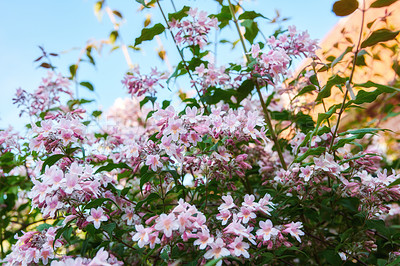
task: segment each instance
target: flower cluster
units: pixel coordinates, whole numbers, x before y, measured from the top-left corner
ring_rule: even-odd
[[[80,165],[76,162],[72,162],[65,172],[56,165],[50,167],[46,167],[44,174],[32,179],[34,186],[28,195],[32,200],[32,206],[40,208],[44,217],[56,217],[57,210],[68,209],[75,202],[80,204],[105,195],[103,195],[101,187],[106,186],[113,181],[105,176],[94,175],[93,168],[89,165]],[[92,210],[92,216],[94,221],[98,221],[96,219],[97,212]]]
[[[14,132],[12,127],[11,126],[4,130],[0,130],[0,152],[3,153],[8,152],[14,149],[15,149],[19,150],[20,146],[19,144],[19,140],[22,139],[17,132]]]
[[[389,213],[390,208],[386,203],[400,200],[400,185],[390,185],[395,181],[400,178],[400,174],[396,174],[394,171],[391,175],[388,174],[386,169],[383,171],[376,171],[377,177],[373,176],[365,170],[353,173],[353,177],[349,180],[343,178],[341,179],[344,189],[343,193],[346,195],[359,198],[361,203],[359,207],[366,211],[371,218],[382,213]]]
[[[162,73],[158,71],[156,67],[151,70],[150,74],[146,75],[140,73],[140,68],[137,66],[131,70],[133,71],[125,75],[124,79],[122,80],[122,84],[128,89],[128,93],[134,96],[140,97],[146,93],[151,93],[149,94],[154,95],[157,87],[165,87],[161,84],[161,80],[165,79],[168,77]]]
[[[12,246],[12,251],[5,259],[6,265],[25,265],[38,264],[41,260],[43,264],[48,264],[49,259],[54,258],[55,254],[54,249],[59,247],[63,244],[59,239],[55,240],[56,232],[57,228],[51,227],[42,231],[32,231],[25,233],[19,237],[16,234],[17,243]]]
[[[42,79],[42,84],[32,94],[22,89],[18,89],[16,93],[16,97],[13,99],[14,103],[18,105],[18,107],[24,107],[25,109],[21,111],[20,116],[25,112],[28,112],[28,115],[32,116],[35,115],[39,115],[40,113],[51,109],[55,104],[60,103],[60,98],[63,93],[72,97],[73,93],[69,88],[70,82],[67,78],[64,77],[60,74],[56,74],[53,72],[48,72],[48,76]]]
[[[209,18],[206,12],[202,11],[198,12],[197,8],[190,8],[188,14],[191,19],[187,19],[180,21],[174,20],[168,24],[172,30],[179,30],[175,35],[175,41],[179,44],[186,43],[190,46],[199,45],[200,48],[203,48],[208,42],[207,34],[210,32],[211,28],[215,28],[218,29],[218,22],[217,18]]]
[[[207,67],[202,63],[200,66],[196,67],[193,73],[197,75],[199,79],[192,81],[192,85],[199,84],[203,91],[207,93],[207,88],[212,87],[216,87],[221,86],[219,87],[231,89],[232,88],[236,88],[240,86],[242,80],[249,78],[249,76],[247,73],[237,74],[235,78],[232,78],[232,75],[228,75],[225,67],[223,66],[217,68],[213,63],[208,63]]]
[[[271,49],[267,52],[262,52],[258,43],[252,46],[250,54],[256,60],[256,64],[254,66],[254,74],[260,75],[263,77],[267,77],[267,82],[271,84],[276,84],[282,79],[279,77],[286,75],[291,62],[291,57],[305,55],[303,56],[309,57],[314,56],[317,48],[317,40],[311,40],[307,32],[298,33],[295,26],[289,27],[289,34],[281,34],[277,40],[274,36],[268,38],[267,43]]]
[[[74,258],[68,256],[64,256],[64,257],[57,261],[57,260],[52,261],[51,266],[69,266],[73,265],[80,266],[86,266],[84,265],[91,266],[103,265],[112,266],[116,266],[123,265],[123,263],[117,260],[113,255],[108,253],[102,246],[102,249],[101,247],[93,258],[84,258],[80,257]]]
[[[32,122],[32,133],[36,135],[35,137],[31,139],[29,146],[31,150],[38,151],[45,147],[47,152],[52,152],[56,150],[60,150],[61,148],[69,145],[69,144],[78,142],[83,140],[85,135],[85,131],[86,127],[82,124],[80,120],[75,113],[69,113],[66,115],[58,115],[52,116],[47,119],[40,122],[40,127]]]
[[[300,230],[302,226],[301,222],[293,222],[279,226],[274,226],[269,219],[259,222],[259,228],[256,232],[257,237],[252,233],[257,216],[256,213],[260,212],[264,215],[269,215],[274,205],[270,200],[271,196],[267,194],[256,203],[254,195],[246,195],[240,209],[235,204],[233,199],[230,195],[221,197],[224,202],[218,207],[219,213],[216,217],[217,220],[221,220],[224,226],[223,234],[213,234],[210,229],[207,222],[206,216],[202,213],[194,206],[180,199],[177,206],[168,214],[163,214],[151,217],[146,222],[146,224],[152,224],[149,228],[142,225],[135,225],[136,232],[132,235],[132,240],[138,243],[139,248],[148,245],[153,249],[158,244],[165,245],[174,241],[174,239],[181,238],[185,243],[194,238],[193,246],[198,246],[200,250],[204,249],[208,251],[204,254],[204,259],[216,259],[231,255],[231,256],[249,258],[250,255],[248,251],[250,244],[257,245],[257,239],[259,242],[258,246],[265,245],[270,249],[277,248],[283,244],[287,246],[292,245],[285,235],[290,235],[298,241],[301,242],[300,236],[305,234]]]

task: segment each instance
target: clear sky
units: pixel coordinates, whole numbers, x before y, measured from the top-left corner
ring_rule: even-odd
[[[11,103],[16,89],[20,87],[31,92],[39,85],[42,76],[46,75],[46,70],[36,68],[37,64],[33,62],[40,54],[39,45],[43,46],[49,52],[61,53],[60,57],[52,61],[64,75],[69,75],[68,66],[76,62],[81,49],[89,39],[107,39],[113,27],[105,14],[100,22],[93,13],[94,0],[40,0],[36,1],[20,0],[0,0],[0,8],[2,14],[0,18],[0,129],[12,125],[19,129],[28,121],[27,117],[18,118],[19,110]],[[250,0],[243,2],[247,10],[254,10],[270,18],[275,17],[275,10],[279,10],[281,16],[291,18],[282,26],[295,25],[300,30],[308,30],[312,38],[322,39],[338,20],[331,10],[333,0]],[[80,81],[88,80],[95,86],[95,94],[89,92],[82,86],[79,91],[80,95],[97,101],[92,107],[98,105],[104,110],[111,106],[117,97],[127,97],[126,92],[121,83],[122,78],[128,67],[120,50],[110,52],[110,47],[104,47],[100,56],[94,53],[97,64],[95,68],[88,64],[82,64],[82,69],[79,73]],[[135,38],[139,36],[145,19],[144,13],[152,13],[152,23],[164,23],[157,7],[145,12],[138,12],[139,4],[133,0],[108,0],[110,8],[120,11],[126,20],[120,30],[124,41],[129,45],[134,43]],[[156,65],[160,70],[166,70],[167,66],[156,56],[157,41],[145,42],[142,51],[135,51],[130,48],[130,55],[134,64],[139,64],[145,71]],[[213,13],[217,10],[217,5],[212,0],[174,0],[175,4],[178,9],[185,5],[192,6]],[[160,35],[171,63],[174,67],[178,61],[177,53],[170,37],[166,35]],[[219,46],[218,55],[219,62],[233,54],[228,46]],[[270,35],[276,26],[271,27],[266,21],[260,21],[260,25],[265,35]],[[172,11],[171,0],[160,1],[167,12]],[[237,60],[241,53],[237,51],[232,61]],[[237,36],[226,35],[225,37],[235,40]],[[163,97],[172,97],[165,91]]]

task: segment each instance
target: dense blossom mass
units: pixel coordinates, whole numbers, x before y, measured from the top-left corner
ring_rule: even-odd
[[[363,265],[398,261],[400,240],[394,228],[389,227],[400,212],[400,176],[395,158],[391,164],[388,154],[377,151],[373,138],[380,138],[378,127],[346,130],[331,118],[336,112],[340,118],[347,100],[326,109],[324,100],[334,85],[343,90],[352,81],[335,75],[326,85],[320,84],[315,66],[322,65],[320,73],[328,67],[316,55],[317,43],[305,32],[299,32],[292,26],[258,42],[248,37],[250,24],[253,32],[258,25],[253,20],[263,15],[246,11],[238,17],[245,29],[244,37],[237,23],[239,38],[247,38],[253,45],[246,55],[248,62],[221,66],[205,60],[211,28],[223,29],[231,18],[237,24],[235,6],[221,7],[231,12],[208,16],[206,12],[187,7],[171,15],[167,30],[171,31],[183,60],[172,75],[154,69],[146,75],[136,66],[126,74],[122,82],[132,99],[119,99],[108,112],[95,111],[91,113],[85,108],[86,99],[76,99],[69,88],[70,80],[59,73],[50,72],[33,94],[19,88],[14,102],[31,118],[26,138],[10,128],[0,131],[0,185],[12,187],[0,198],[0,207],[17,215],[0,222],[12,221],[6,230],[18,230],[6,251],[1,249],[4,265],[120,265],[163,264],[167,265],[222,263],[290,265],[319,265],[333,263],[357,262]],[[192,98],[180,92],[182,103],[174,105],[168,99],[160,102],[157,98],[161,89],[171,87],[171,81],[184,74],[189,74],[188,88],[195,88],[197,95]],[[314,61],[296,76],[292,78],[290,67],[295,58],[307,58]],[[311,115],[312,105],[322,105],[326,110],[315,119]],[[360,105],[371,102],[365,90],[363,96],[347,103]],[[318,90],[317,99],[310,105],[308,97]],[[186,49],[193,54],[193,60],[184,61]],[[29,218],[19,223],[20,213]],[[384,86],[385,93],[392,87]]]

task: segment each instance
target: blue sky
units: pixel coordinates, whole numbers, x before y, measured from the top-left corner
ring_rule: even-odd
[[[53,60],[53,64],[57,66],[59,72],[69,75],[68,66],[76,62],[81,49],[89,39],[106,39],[114,28],[105,14],[100,22],[93,13],[93,6],[96,1],[84,0],[41,0],[37,1],[15,0],[11,1],[1,0],[0,5],[2,12],[0,19],[0,61],[0,129],[12,125],[19,129],[28,121],[28,117],[18,118],[19,110],[11,103],[16,89],[20,87],[32,92],[39,84],[42,76],[46,75],[46,70],[36,68],[37,64],[32,62],[40,55],[39,45],[43,46],[49,52],[61,53],[60,57]],[[307,0],[303,1],[295,0],[254,0],[243,2],[247,10],[254,10],[270,18],[274,17],[276,9],[283,16],[291,19],[282,26],[295,25],[300,30],[308,30],[312,38],[322,39],[339,19],[330,11],[334,0]],[[111,106],[117,97],[127,97],[126,93],[122,86],[121,81],[128,67],[120,50],[110,52],[110,47],[104,47],[100,57],[95,52],[96,68],[88,64],[83,64],[79,76],[80,81],[87,80],[92,82],[95,88],[95,94],[89,92],[84,88],[80,88],[80,96],[97,100],[91,108],[98,106],[104,110]],[[108,5],[112,8],[120,11],[126,20],[120,31],[125,43],[132,44],[142,29],[145,13],[152,13],[152,23],[164,23],[158,8],[139,12],[139,4],[132,0],[108,0]],[[145,42],[141,47],[142,51],[129,50],[133,63],[146,70],[154,65],[163,70],[167,69],[166,65],[156,56],[157,41]],[[217,10],[217,5],[212,0],[174,0],[175,4],[178,9],[184,5],[192,6],[213,13]],[[177,53],[169,35],[160,35],[168,55],[170,63],[174,66],[178,61]],[[234,61],[239,60],[241,54],[238,49],[234,55],[228,46],[219,46],[218,54],[219,62],[227,58]],[[260,21],[260,26],[265,35],[269,35],[276,26],[271,27],[266,21]],[[171,0],[160,1],[166,11],[172,11]],[[167,98],[171,96],[169,91],[163,91],[162,96]],[[226,33],[224,35],[232,40],[236,39],[237,35],[233,36]]]

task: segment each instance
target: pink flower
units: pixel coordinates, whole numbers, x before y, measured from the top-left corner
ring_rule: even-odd
[[[244,198],[244,203],[243,201],[242,205],[249,208],[253,210],[257,208],[258,207],[258,203],[254,202],[255,198],[255,196],[253,195],[246,194]]]
[[[126,221],[127,225],[132,225],[135,221],[139,221],[140,217],[136,214],[135,214],[133,209],[131,208],[127,208],[123,210],[125,210],[125,214],[123,214],[121,218]]]
[[[234,256],[238,257],[242,255],[246,258],[249,258],[249,254],[247,250],[249,248],[249,244],[245,242],[243,242],[243,236],[240,236],[235,238],[234,242],[232,242],[229,246],[231,249],[232,247],[231,254]]]
[[[48,259],[50,258],[54,258],[54,253],[51,247],[47,247],[47,248],[42,249],[40,254],[40,258],[42,259],[43,264],[47,264],[48,263]]]
[[[159,232],[155,231],[157,232],[154,232],[149,235],[149,239],[148,241],[150,245],[149,245],[151,249],[154,249],[156,244],[160,244],[161,242],[160,238],[158,237],[159,233]]]
[[[200,65],[201,66],[195,68],[194,74],[196,74],[200,77],[204,77],[203,76],[205,72],[205,67],[203,63]]]
[[[55,216],[55,212],[62,208],[63,206],[63,204],[58,200],[58,196],[53,196],[55,197],[47,197],[46,200],[46,204],[47,206],[43,212],[43,215],[50,215],[50,217],[54,217]]]
[[[214,242],[214,237],[211,236],[208,229],[206,228],[202,228],[202,232],[198,232],[196,236],[199,238],[194,241],[193,245],[199,245],[200,250],[201,249],[204,249],[209,245]]]
[[[217,214],[216,218],[217,220],[221,220],[222,221],[222,225],[226,225],[226,224],[231,216],[232,215],[230,211],[226,210],[222,210],[219,214]]]
[[[292,222],[289,224],[284,225],[286,228],[283,230],[281,231],[284,233],[289,233],[292,237],[296,238],[301,244],[301,240],[299,236],[305,235],[304,234],[304,232],[300,230],[299,229],[303,227],[302,223],[300,222],[295,222],[297,223]]]
[[[154,227],[155,229],[159,231],[163,231],[164,235],[167,237],[171,237],[172,235],[172,231],[178,230],[179,228],[179,224],[176,219],[175,215],[172,213],[171,212],[168,216],[165,214],[161,214],[156,223]]]
[[[271,236],[275,236],[278,235],[279,232],[280,231],[274,228],[272,223],[271,220],[267,219],[269,220],[259,222],[260,229],[258,229],[256,233],[257,235],[258,236],[263,238],[263,241],[267,241],[271,239]]]
[[[88,222],[93,222],[95,228],[97,229],[99,228],[102,221],[104,221],[103,222],[108,220],[107,216],[104,215],[104,211],[103,210],[101,207],[99,207],[96,209],[92,208],[91,210],[91,214],[87,219]]]
[[[260,48],[259,44],[253,44],[251,50],[251,54],[253,58],[257,58],[260,52]]]
[[[225,244],[221,238],[216,238],[218,239],[214,242],[210,244],[211,249],[207,251],[204,255],[204,258],[209,259],[213,258],[216,259],[220,258],[221,257],[229,256],[230,254],[229,250],[226,247],[225,249]],[[222,261],[219,261],[216,265],[220,266],[222,263]]]
[[[272,209],[273,203],[270,201],[271,197],[269,194],[265,194],[263,198],[260,199],[258,203],[258,207],[255,209],[261,211],[268,215],[270,215],[270,211],[272,211]]]
[[[168,127],[165,129],[164,133],[165,135],[169,135],[169,133],[172,137],[172,140],[177,141],[178,141],[180,134],[184,134],[186,133],[186,129],[183,127],[182,120],[180,119],[176,119],[170,118],[168,122]]]
[[[68,172],[65,176],[66,180],[65,187],[66,187],[65,191],[67,194],[71,194],[73,191],[74,190],[78,190],[82,189],[80,185],[79,184],[79,179],[77,175],[69,173]]]
[[[191,218],[191,214],[187,212],[183,212],[178,215],[177,219],[179,226],[179,232],[182,233],[187,229],[185,228],[191,227],[191,223],[190,218]]]
[[[307,167],[301,167],[300,170],[301,172],[299,176],[304,179],[305,182],[308,182],[310,180],[312,173],[312,168],[309,166],[305,166]]]
[[[161,168],[163,165],[160,161],[160,156],[158,154],[154,155],[151,155],[151,154],[147,156],[147,159],[145,163],[146,165],[150,166],[153,171],[157,171],[157,168]]]
[[[242,208],[241,206],[241,211],[236,215],[240,218],[242,218],[242,222],[244,223],[248,223],[249,221],[249,219],[255,219],[257,217],[255,213],[251,212],[254,210],[243,206]]]
[[[152,228],[144,228],[143,225],[135,225],[135,228],[137,232],[133,235],[132,240],[134,241],[138,241],[138,246],[141,248],[150,243],[150,234],[155,230]]]
[[[231,195],[226,195],[228,196],[222,196],[222,198],[224,201],[224,203],[219,206],[218,209],[218,210],[222,211],[220,210],[228,210],[236,206],[233,202],[233,199]]]

